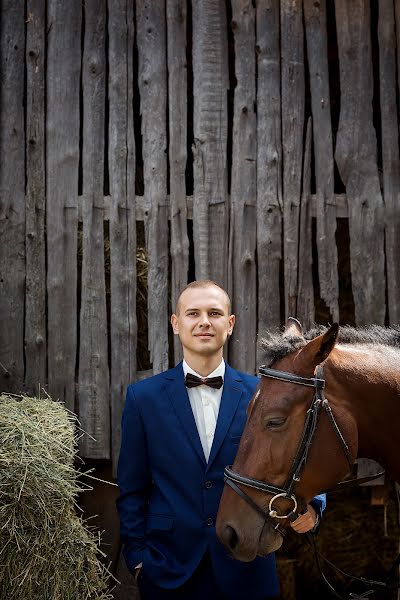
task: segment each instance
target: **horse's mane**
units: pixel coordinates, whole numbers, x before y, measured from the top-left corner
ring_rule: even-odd
[[[303,334],[303,337],[291,336],[284,336],[280,333],[275,331],[267,331],[265,335],[260,341],[262,347],[264,351],[263,362],[265,364],[270,365],[299,349],[305,346],[308,342],[328,329],[326,326],[316,325],[313,328]],[[339,330],[338,342],[344,344],[364,344],[385,345],[400,348],[400,326],[396,326],[388,328],[376,325],[372,325],[364,328],[355,328],[348,326],[341,326]]]

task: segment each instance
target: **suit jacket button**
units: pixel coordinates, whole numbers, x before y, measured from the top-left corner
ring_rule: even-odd
[[[206,481],[204,485],[206,489],[208,489],[212,488],[213,485],[211,481],[209,480],[207,481]]]
[[[213,518],[209,517],[210,518],[207,518],[206,522],[207,526],[211,526],[215,523],[214,522]]]

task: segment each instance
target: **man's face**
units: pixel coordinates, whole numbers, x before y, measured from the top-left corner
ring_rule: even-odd
[[[235,320],[235,315],[229,315],[229,308],[226,294],[215,285],[202,288],[189,288],[182,293],[179,304],[179,313],[172,315],[171,320],[174,333],[179,335],[184,351],[193,355],[208,357],[217,354],[222,354],[221,350],[225,343],[228,335],[232,333]]]

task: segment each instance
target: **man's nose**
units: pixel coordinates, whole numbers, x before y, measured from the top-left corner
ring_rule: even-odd
[[[204,313],[206,314],[202,314],[200,318],[200,322],[199,325],[203,327],[206,326],[210,326],[210,321],[208,315],[208,314]]]

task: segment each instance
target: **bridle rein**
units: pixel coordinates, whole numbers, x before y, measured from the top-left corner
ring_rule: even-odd
[[[328,401],[324,394],[325,382],[323,375],[323,369],[321,365],[316,367],[315,378],[306,378],[298,375],[261,366],[259,372],[261,376],[280,380],[291,383],[315,388],[315,394],[310,407],[307,411],[304,427],[292,466],[284,486],[280,487],[241,475],[232,470],[230,466],[226,467],[224,473],[224,481],[250,505],[266,519],[284,519],[295,520],[297,516],[298,501],[294,493],[295,486],[300,480],[301,472],[306,463],[317,425],[320,412],[324,410],[335,433],[340,443],[351,470],[354,462],[347,444],[337,424]],[[269,503],[268,512],[255,503],[237,484],[259,490],[273,495]],[[293,501],[293,509],[284,515],[279,514],[272,506],[277,498],[285,498]],[[274,529],[284,537],[285,531],[278,523]]]

